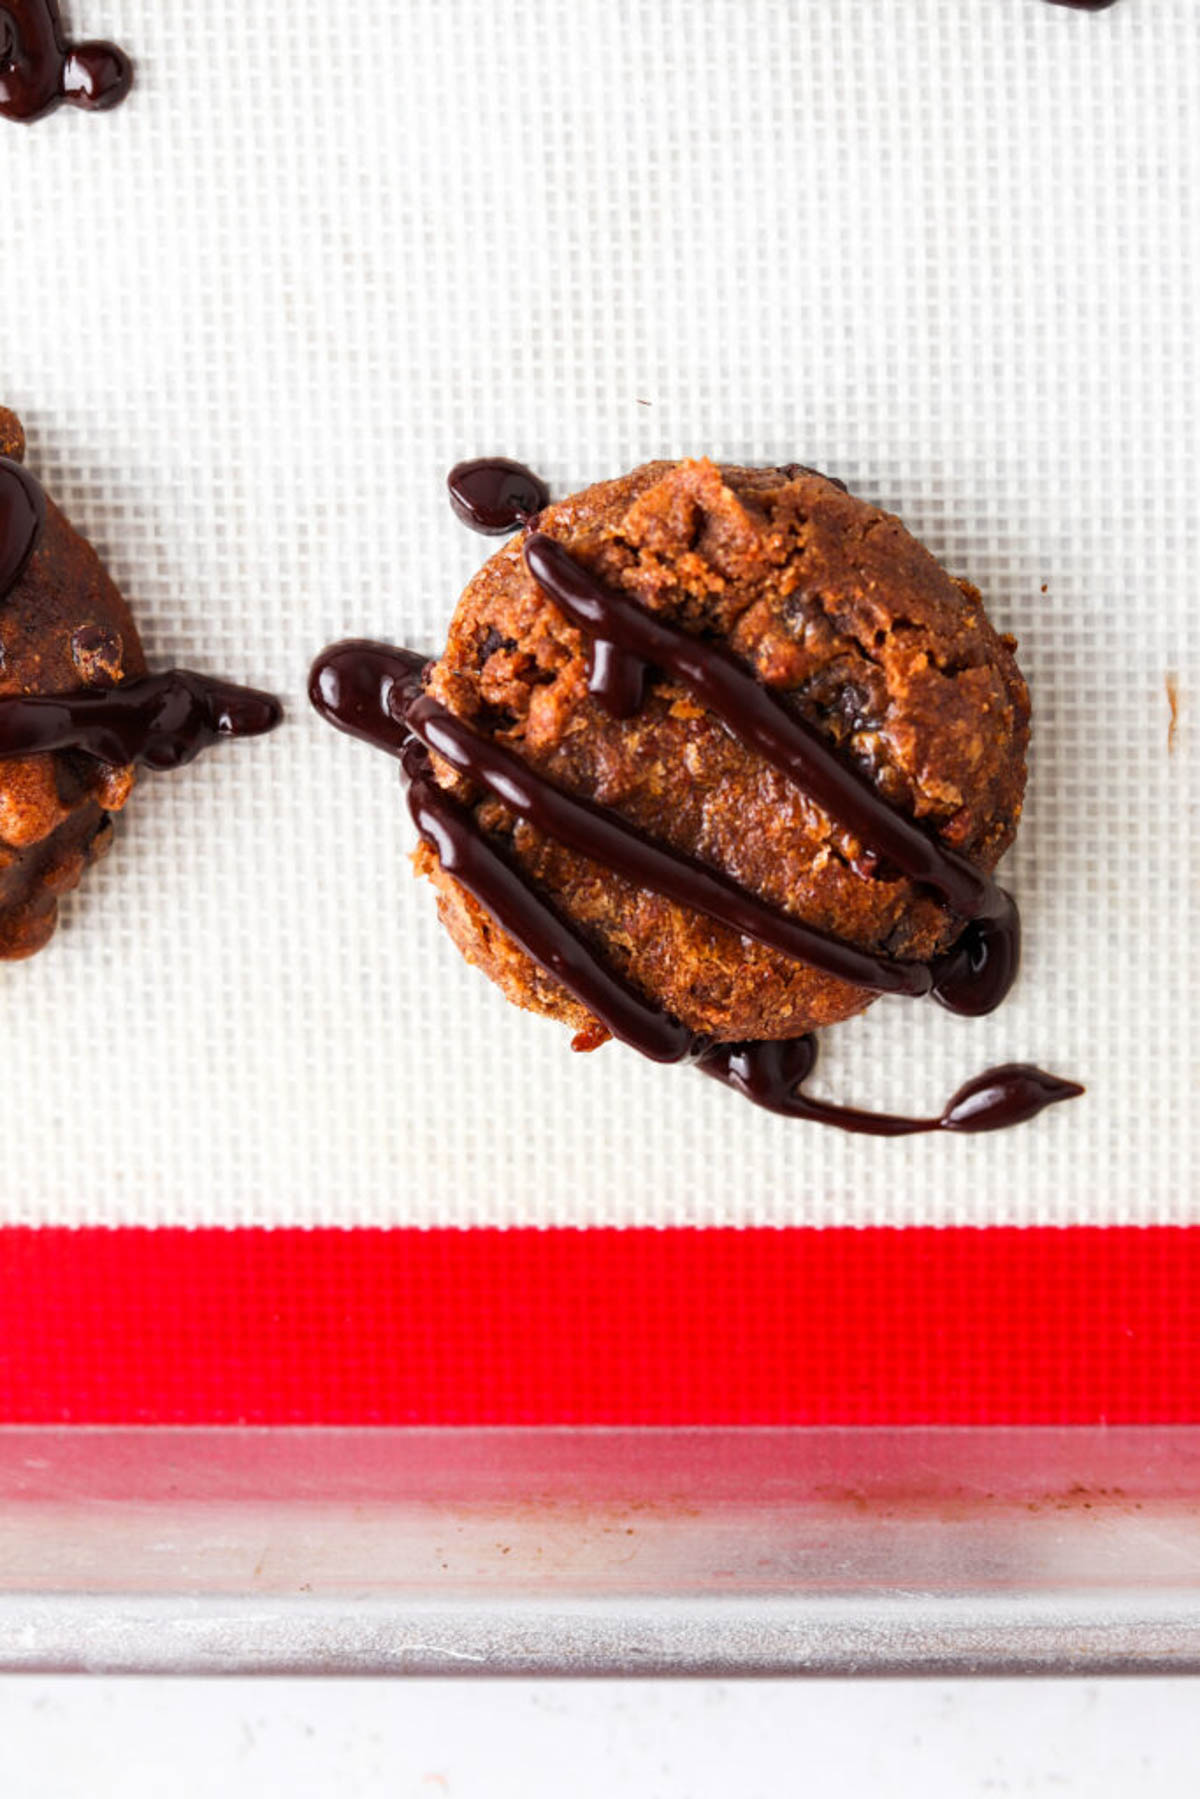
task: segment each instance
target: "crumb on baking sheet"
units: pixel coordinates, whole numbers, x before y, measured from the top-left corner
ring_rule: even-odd
[[[1169,716],[1167,732],[1167,750],[1169,755],[1174,752],[1179,717],[1180,697],[1177,674],[1168,670],[1164,676],[1164,687],[1169,709]]]

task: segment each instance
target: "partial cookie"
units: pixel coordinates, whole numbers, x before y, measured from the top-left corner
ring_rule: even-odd
[[[150,678],[130,610],[94,552],[24,467],[25,441],[20,421],[0,408],[0,958],[19,959],[40,950],[54,931],[60,896],[76,886],[87,866],[110,847],[113,815],[124,807],[134,784],[134,763],[174,767],[222,735],[254,734],[272,728],[282,714],[274,698],[181,671]]]

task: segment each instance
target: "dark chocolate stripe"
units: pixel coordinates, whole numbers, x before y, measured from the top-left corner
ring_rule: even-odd
[[[46,516],[45,494],[39,482],[20,464],[8,458],[0,457],[0,602],[4,599],[20,580],[44,528]]]
[[[841,979],[878,991],[918,997],[930,992],[933,977],[927,964],[902,962],[869,953],[818,930],[766,904],[721,873],[688,856],[647,839],[616,814],[564,793],[515,755],[479,735],[436,701],[424,696],[407,705],[403,719],[413,733],[460,772],[477,780],[511,809],[547,835],[617,872],[629,881],[707,915],[735,931]]]
[[[883,800],[865,778],[842,764],[818,734],[788,711],[780,699],[724,648],[688,634],[609,589],[579,565],[561,545],[543,533],[533,533],[524,544],[525,561],[542,590],[593,643],[591,689],[612,705],[612,682],[631,692],[630,657],[642,668],[657,667],[686,686],[735,737],[777,768],[841,825],[915,881],[932,889],[969,923],[956,946],[934,966],[933,992],[942,1005],[970,1016],[994,1010],[1010,988],[1019,964],[1019,918],[1013,901],[987,874],[944,846]],[[611,646],[606,659],[596,655],[600,645]],[[623,716],[625,705],[611,707]]]
[[[439,787],[431,774],[428,752],[410,736],[400,758],[408,783],[408,806],[418,830],[445,869],[471,893],[504,932],[544,970],[574,995],[615,1036],[654,1061],[672,1063],[690,1058],[697,1048],[692,1035],[683,1024],[642,997],[631,985],[609,969],[590,944],[495,849],[469,813]]]
[[[962,1134],[984,1132],[1027,1121],[1052,1104],[1083,1094],[1083,1088],[1022,1064],[989,1069],[960,1088],[937,1119],[915,1119],[839,1106],[804,1094],[802,1085],[817,1063],[817,1044],[812,1034],[789,1040],[718,1044],[693,1034],[678,1020],[645,1000],[627,981],[612,972],[590,944],[492,846],[471,815],[435,783],[425,747],[410,737],[399,758],[408,781],[408,807],[420,834],[438,858],[440,865],[466,888],[510,938],[600,1020],[611,1034],[660,1064],[692,1061],[704,1073],[776,1114],[870,1136],[898,1137],[944,1130]]]
[[[158,771],[182,766],[223,737],[257,736],[274,728],[282,719],[282,707],[272,695],[183,669],[123,683],[115,688],[58,695],[0,696],[0,758],[75,749],[115,767],[137,762]]]
[[[895,1137],[943,1131],[959,1134],[981,1133],[1027,1122],[1050,1105],[1083,1095],[1084,1088],[1026,1064],[1008,1064],[986,1070],[963,1085],[936,1119],[917,1119],[844,1107],[806,1095],[801,1088],[817,1063],[816,1039],[811,1036],[791,1040],[712,1045],[697,1060],[701,1071],[729,1085],[753,1103],[779,1115],[878,1137]]]
[[[869,781],[844,765],[818,734],[789,712],[777,695],[723,648],[681,630],[604,585],[574,560],[561,544],[542,533],[533,533],[524,544],[525,561],[539,586],[575,625],[595,640],[609,643],[682,682],[746,748],[753,749],[820,805],[833,819],[914,880],[933,888],[961,917],[970,918],[988,910],[992,881],[964,858],[940,846],[918,826],[881,799]]]

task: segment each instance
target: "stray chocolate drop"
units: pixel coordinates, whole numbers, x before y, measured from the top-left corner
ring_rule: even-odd
[[[4,599],[19,581],[32,555],[45,524],[46,506],[44,493],[39,483],[22,465],[10,459],[0,457],[0,602]]]
[[[30,124],[66,103],[91,112],[112,109],[127,97],[133,82],[132,65],[123,51],[109,42],[71,43],[64,33],[57,0],[0,0],[0,116]]]
[[[520,948],[585,1006],[609,1033],[659,1063],[689,1062],[765,1109],[854,1132],[882,1136],[991,1130],[1029,1120],[1048,1105],[1080,1095],[1084,1088],[1020,1063],[989,1070],[961,1087],[937,1119],[911,1119],[837,1106],[800,1091],[817,1060],[815,1038],[719,1044],[695,1035],[612,970],[570,920],[564,918],[433,775],[431,752],[480,785],[534,827],[641,886],[701,912],[752,938],[844,979],[882,992],[928,993],[956,1012],[977,1016],[999,1004],[1016,974],[1020,925],[1014,901],[991,878],[897,812],[731,655],[666,623],[595,581],[555,540],[535,531],[525,545],[525,560],[540,587],[592,642],[590,690],[621,718],[637,710],[651,668],[681,680],[738,739],[754,748],[863,841],[868,872],[884,861],[933,890],[968,922],[956,945],[932,965],[895,962],[830,937],[749,894],[721,872],[645,837],[617,814],[562,791],[509,750],[485,737],[423,692],[424,660],[412,652],[361,639],[330,646],[312,664],[310,701],[328,723],[400,759],[414,824],[441,864]],[[449,478],[453,508],[475,528],[496,531],[530,523],[530,506],[506,506],[498,470],[536,483],[538,512],[549,501],[545,488],[519,464],[460,464]]]
[[[399,758],[412,735],[403,719],[408,705],[420,694],[423,674],[430,661],[413,652],[370,640],[356,639],[342,641],[322,652],[313,663],[308,683],[309,700],[320,716],[341,731]]]
[[[962,1133],[993,1130],[1021,1123],[1035,1116],[1046,1106],[1082,1096],[1086,1089],[1077,1083],[1060,1079],[1027,1064],[1006,1064],[986,1071],[960,1088],[938,1121],[939,1128]]]
[[[470,528],[484,535],[504,535],[531,522],[549,502],[549,489],[533,472],[520,463],[502,457],[461,462],[454,467],[446,479],[451,506],[457,517]]]

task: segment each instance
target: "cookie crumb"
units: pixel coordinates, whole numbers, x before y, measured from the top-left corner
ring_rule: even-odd
[[[1172,671],[1168,671],[1164,676],[1164,688],[1169,709],[1169,716],[1167,732],[1167,750],[1169,755],[1174,754],[1180,707],[1180,697],[1177,675]]]

